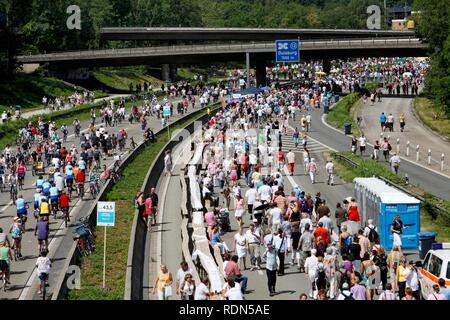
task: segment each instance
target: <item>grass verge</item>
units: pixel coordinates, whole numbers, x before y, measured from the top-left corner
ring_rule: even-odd
[[[135,90],[136,84],[140,83],[142,86],[144,82],[152,83],[154,89],[155,88],[160,87],[163,81],[152,76],[147,74],[145,66],[136,67],[132,66],[126,67],[102,68],[92,71],[93,76],[100,82],[111,88],[118,90],[129,90],[129,84],[132,83]]]
[[[424,97],[415,97],[413,104],[414,110],[422,122],[427,126],[437,133],[445,137],[450,140],[450,119],[440,107],[436,105],[430,100]]]
[[[354,120],[354,115],[356,111],[361,105],[361,100],[359,94],[355,93],[351,93],[341,99],[329,112],[325,120],[331,125],[336,128],[343,129],[345,123],[351,123],[352,127],[352,134],[359,136],[360,132]]]
[[[422,202],[421,215],[421,231],[433,231],[438,232],[437,241],[446,242],[450,242],[450,216],[437,215],[430,206],[432,204],[439,205],[450,212],[450,201],[443,200],[425,192],[423,189],[406,183],[405,179],[396,175],[383,165],[372,160],[364,159],[357,155],[355,155],[350,152],[340,153],[358,164],[356,168],[350,166],[347,162],[337,159],[334,160],[336,171],[340,178],[346,182],[352,182],[355,177],[366,177],[381,176],[425,198],[425,202]],[[331,158],[332,154],[326,151],[323,155],[327,158]]]
[[[21,105],[23,111],[37,108],[41,106],[42,99],[44,95],[51,98],[62,96],[66,97],[71,95],[75,92],[75,87],[74,85],[59,79],[44,76],[38,71],[31,74],[25,74],[19,73],[14,80],[0,83],[0,112],[8,109],[12,106]],[[84,90],[84,88],[76,87],[80,90]],[[96,92],[97,98],[100,93]]]
[[[81,258],[81,289],[68,291],[68,300],[122,300],[125,288],[127,260],[128,256],[129,239],[135,211],[133,204],[133,200],[136,193],[141,188],[149,168],[149,166],[160,151],[169,140],[164,132],[158,136],[155,142],[146,146],[139,154],[123,171],[123,175],[121,179],[112,189],[107,196],[107,201],[115,201],[116,205],[116,226],[107,230],[106,280],[106,286],[111,289],[106,291],[102,290],[103,254],[102,244],[104,240],[104,233],[102,229],[93,230],[96,234],[97,250],[88,257]],[[170,130],[174,133],[176,129],[180,129],[185,127],[192,122],[206,114],[207,108],[199,114],[190,116],[181,123]]]

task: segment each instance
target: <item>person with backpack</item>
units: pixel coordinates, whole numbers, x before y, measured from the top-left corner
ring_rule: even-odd
[[[327,283],[326,270],[325,266],[323,262],[323,257],[318,257],[318,262],[316,271],[315,282],[315,287],[317,291],[326,290],[327,290]]]
[[[368,219],[368,225],[365,227],[363,235],[369,239],[371,246],[372,246],[379,240],[379,236],[377,227],[373,224],[373,220],[372,219]]]
[[[356,300],[353,298],[353,294],[349,289],[349,284],[345,282],[342,286],[341,291],[337,299],[338,300]]]
[[[339,250],[341,254],[341,255],[350,253],[349,252],[349,248],[353,241],[353,239],[352,235],[348,232],[347,231],[347,227],[345,224],[343,227],[342,225],[341,233],[339,236]]]

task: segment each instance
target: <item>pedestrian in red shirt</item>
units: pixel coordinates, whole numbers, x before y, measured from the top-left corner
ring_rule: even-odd
[[[145,205],[145,209],[143,214],[143,218],[147,226],[149,222],[148,218],[149,219],[150,217],[151,221],[151,226],[153,226],[155,225],[155,221],[153,211],[153,203],[152,198],[148,193],[146,196]]]
[[[66,192],[63,190],[59,198],[59,202],[60,204],[61,210],[63,213],[63,214],[68,216],[68,221],[70,221],[69,215],[68,215],[70,203],[70,199]]]
[[[327,229],[323,227],[323,223],[321,222],[319,222],[317,227],[314,233],[314,236],[316,240],[316,243],[318,243],[319,236],[320,237],[321,237],[325,245],[328,246],[329,242],[330,235],[328,230]]]

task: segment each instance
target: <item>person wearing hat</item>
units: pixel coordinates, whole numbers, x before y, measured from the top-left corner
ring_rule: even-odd
[[[353,295],[349,290],[349,284],[346,282],[342,284],[342,288],[340,293],[337,299],[338,300],[346,300],[346,299],[350,300],[354,300]]]

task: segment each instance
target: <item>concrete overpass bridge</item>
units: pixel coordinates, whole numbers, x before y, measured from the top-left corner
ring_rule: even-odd
[[[243,44],[207,44],[163,46],[119,49],[93,50],[70,52],[52,53],[17,57],[18,62],[22,64],[39,63],[49,63],[59,68],[69,68],[115,66],[150,64],[162,64],[169,65],[169,68],[163,68],[163,79],[169,79],[177,64],[200,64],[223,61],[245,61],[248,53],[252,65],[256,67],[257,79],[258,84],[265,84],[265,69],[267,62],[275,60],[275,42],[254,42]],[[315,59],[323,59],[325,72],[329,71],[330,61],[337,58],[362,57],[390,57],[401,56],[406,57],[426,55],[427,45],[416,38],[373,38],[371,39],[317,40],[302,41],[300,49],[300,59],[304,60]]]
[[[265,41],[281,39],[300,39],[304,40],[317,39],[359,38],[386,37],[414,37],[414,31],[370,30],[344,29],[296,29],[274,28],[174,28],[157,28],[135,27],[115,27],[113,28],[101,28],[101,35],[103,40],[212,40],[221,41],[226,40]]]

